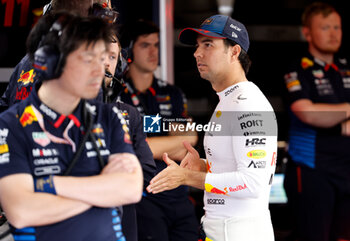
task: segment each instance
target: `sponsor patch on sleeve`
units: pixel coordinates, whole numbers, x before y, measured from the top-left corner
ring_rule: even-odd
[[[300,80],[299,82],[297,74],[296,72],[293,72],[286,74],[284,77],[286,85],[287,88],[289,92],[293,92],[298,91],[302,89],[301,87]]]

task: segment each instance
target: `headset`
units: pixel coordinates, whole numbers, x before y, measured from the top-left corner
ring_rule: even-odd
[[[46,4],[43,8],[43,15],[49,14],[52,10],[52,0],[50,3]]]
[[[119,57],[115,73],[115,77],[118,79],[124,80],[123,79],[128,69],[128,54],[126,50],[125,49],[121,49],[119,56]]]
[[[58,78],[62,74],[62,70],[63,66],[62,67],[63,54],[59,50],[57,42],[59,42],[61,36],[63,31],[63,23],[66,19],[66,15],[62,15],[53,23],[48,33],[42,37],[38,47],[34,54],[34,59],[33,66],[37,75],[39,75],[40,80],[46,80]],[[50,44],[44,44],[47,40],[48,36],[56,38],[54,45],[52,40]]]
[[[103,83],[103,98],[106,103],[108,103],[119,95],[121,91],[123,91],[126,86],[124,79],[126,73],[128,69],[128,64],[126,58],[123,56],[127,55],[124,53],[122,53],[126,51],[123,48],[122,50],[119,54],[118,62],[116,67],[115,74],[113,75],[107,70],[105,70],[105,77],[109,78],[113,79],[112,80],[109,85],[110,86],[105,86],[105,83]]]
[[[129,46],[125,48],[126,54],[126,59],[128,64],[132,63],[133,61],[133,48],[134,42],[135,41],[131,40]]]

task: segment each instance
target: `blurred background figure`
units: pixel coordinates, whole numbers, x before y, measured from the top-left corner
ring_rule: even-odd
[[[334,7],[325,3],[315,2],[305,8],[302,18],[302,32],[308,44],[308,51],[298,59],[284,76],[291,115],[289,137],[289,151],[290,159],[286,175],[285,186],[290,204],[296,217],[296,221],[298,240],[311,241],[350,240],[350,159],[347,148],[350,144],[350,130],[349,126],[350,108],[350,66],[345,58],[341,58],[338,52],[342,39],[342,28],[341,17]]]
[[[186,100],[182,92],[176,87],[168,84],[164,81],[156,78],[153,73],[157,69],[159,60],[159,29],[153,22],[142,20],[138,20],[123,27],[121,41],[122,45],[128,49],[128,58],[129,68],[125,77],[126,87],[119,96],[120,100],[136,107],[142,116],[149,115],[158,115],[164,118],[183,118],[187,117],[187,111]],[[164,193],[156,195],[145,193],[140,203],[136,205],[137,211],[138,230],[139,240],[173,241],[178,240],[184,241],[197,240],[198,221],[194,211],[194,207],[189,198],[188,187],[182,186],[174,190]],[[181,141],[187,140],[194,146],[197,141],[197,136],[194,132],[181,135],[175,135],[171,133],[168,135],[159,135],[151,133],[147,139],[157,166],[157,173],[164,169],[166,165],[161,159],[164,152],[168,152],[175,160],[181,160],[187,152]]]

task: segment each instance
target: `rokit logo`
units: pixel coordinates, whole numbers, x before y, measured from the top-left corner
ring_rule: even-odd
[[[241,121],[240,126],[242,130],[247,128],[256,127],[262,127],[263,125],[263,120],[248,120],[250,121],[242,122]]]
[[[266,143],[266,138],[254,138],[250,139],[246,139],[246,142],[245,146],[248,147],[252,147],[260,145],[265,145]]]
[[[225,200],[223,199],[207,199],[207,204],[220,205],[225,205]]]

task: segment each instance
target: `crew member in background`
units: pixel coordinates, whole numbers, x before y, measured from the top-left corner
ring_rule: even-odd
[[[5,91],[0,99],[0,104],[1,110],[3,110],[27,98],[32,90],[35,83],[37,79],[37,75],[27,54],[22,59],[17,65],[14,69],[14,71],[9,79],[9,83]],[[103,14],[103,10],[108,10],[109,2],[100,0],[52,0],[44,10],[44,14],[49,14],[50,12],[65,11],[69,11],[81,16],[88,16],[89,14],[96,15],[105,19],[108,21],[115,21],[116,13],[110,9],[109,14]],[[36,49],[40,41],[40,39],[38,43],[31,43],[30,47]],[[114,19],[107,19],[106,16],[109,16]],[[107,6],[103,8],[102,5],[105,6],[107,3]]]
[[[153,23],[142,19],[124,27],[121,40],[122,46],[128,48],[129,52],[128,60],[129,64],[129,69],[126,76],[126,86],[125,91],[121,92],[120,99],[124,102],[133,105],[138,109],[142,116],[147,115],[158,115],[164,118],[186,117],[186,103],[183,93],[177,88],[155,77],[154,72],[158,65],[159,59],[159,28]],[[174,190],[156,195],[150,194],[143,196],[142,201],[136,205],[138,226],[138,237],[140,241],[146,240],[165,241],[193,241],[197,240],[198,221],[194,211],[194,207],[189,198],[188,187],[182,186]],[[177,135],[166,135],[162,132],[162,136],[153,135],[149,135],[147,139],[155,160],[158,173],[167,166],[161,159],[164,152],[168,152],[171,157],[176,160],[181,160],[187,152],[182,143],[185,139],[193,145],[197,143],[197,135],[192,133]]]
[[[153,157],[153,155],[146,141],[146,135],[143,131],[142,124],[142,120],[140,115],[136,108],[128,104],[118,101],[113,103],[120,111],[120,113],[126,121],[129,128],[129,132],[135,153],[140,162],[142,168],[144,180],[144,189],[149,185],[149,181],[153,178],[156,170],[156,166]],[[105,82],[104,95],[107,102],[110,96],[114,96],[113,90],[119,88],[113,88],[117,85],[122,85],[122,80],[115,77],[116,68],[121,68],[123,59],[120,53],[121,49],[120,43],[116,35],[114,35],[113,40],[109,45],[108,55],[105,61],[105,71],[109,77],[105,77]],[[137,232],[136,208],[134,204],[123,206],[122,226],[123,232],[127,241],[138,241]]]
[[[311,241],[350,240],[350,160],[348,148],[350,144],[350,103],[350,67],[346,59],[339,57],[338,52],[341,45],[342,35],[341,17],[334,7],[326,3],[314,2],[306,8],[302,16],[302,32],[308,43],[308,51],[291,66],[284,77],[287,90],[288,104],[291,111],[289,138],[289,154],[291,159],[288,163],[285,180],[285,187],[289,203],[293,209],[292,213],[296,214],[298,240],[304,241]]]

